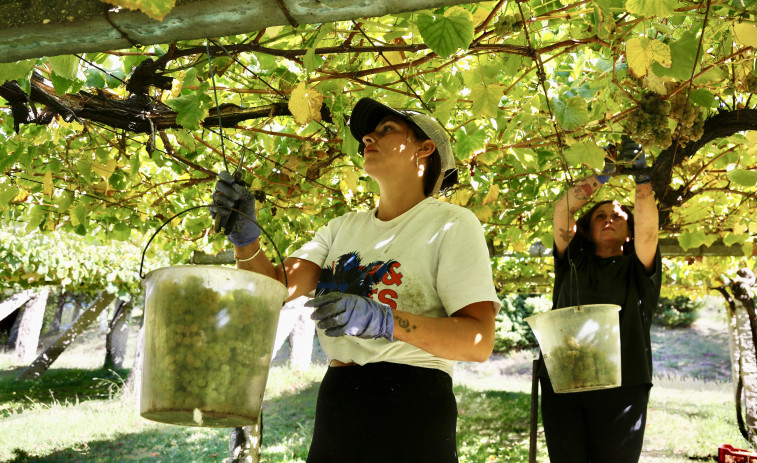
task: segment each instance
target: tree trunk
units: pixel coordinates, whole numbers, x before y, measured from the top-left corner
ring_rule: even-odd
[[[109,369],[122,369],[126,351],[129,333],[128,314],[132,307],[132,300],[127,300],[119,299],[116,304],[113,318],[108,327],[106,338],[106,355],[104,364],[104,368]]]
[[[60,355],[91,322],[114,300],[115,296],[108,293],[101,293],[95,300],[90,307],[80,314],[67,330],[62,333],[59,337],[36,358],[32,364],[21,372],[17,379],[32,379],[41,376]]]
[[[289,358],[290,366],[297,371],[302,371],[310,368],[313,348],[313,341],[315,334],[315,321],[309,317],[313,310],[303,305],[309,299],[305,297],[301,297],[289,303],[295,305],[296,317],[289,338],[291,348]]]
[[[144,324],[141,327],[136,341],[134,362],[131,368],[130,373],[124,386],[124,395],[131,400],[135,400],[138,404],[141,392],[141,385],[144,349],[144,337],[145,329]]]
[[[258,423],[250,426],[232,428],[230,435],[229,450],[229,456],[226,463],[260,463],[262,444],[262,411],[258,418]]]
[[[755,281],[754,275],[749,269],[743,268],[738,271],[738,277],[724,287],[717,288],[726,299],[728,311],[728,322],[730,334],[729,344],[731,353],[737,419],[742,436],[757,447],[757,315],[752,293]]]
[[[302,296],[285,304],[280,313],[276,336],[274,344],[273,355],[275,356],[288,338],[290,342],[289,360],[291,367],[297,370],[303,370],[308,368],[311,360],[313,341],[313,337],[315,333],[315,323],[310,318],[310,314],[312,310],[303,305],[309,298]]]
[[[25,308],[21,316],[15,348],[14,361],[21,364],[27,364],[34,360],[37,354],[37,349],[44,319],[45,309],[50,289],[44,288],[38,292],[26,303]]]
[[[69,295],[68,291],[63,290],[59,293],[57,301],[54,315],[49,329],[47,334],[54,334],[60,331],[62,323],[63,310],[66,303],[68,299]]]

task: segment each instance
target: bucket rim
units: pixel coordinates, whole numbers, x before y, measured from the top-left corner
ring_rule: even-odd
[[[524,318],[524,321],[529,322],[529,320],[534,320],[541,317],[551,315],[560,312],[560,313],[575,312],[581,312],[587,309],[594,311],[598,309],[604,308],[613,309],[618,312],[621,310],[621,306],[616,304],[586,304],[584,305],[572,306],[549,310],[549,311],[540,313]],[[576,310],[576,308],[580,308],[582,310]]]
[[[286,293],[288,296],[288,290],[284,284],[277,280],[261,273],[236,268],[226,267],[222,267],[214,265],[200,264],[181,264],[179,265],[175,265],[157,268],[147,273],[142,281],[142,286],[146,286],[147,283],[151,275],[165,271],[172,270],[186,270],[203,269],[219,271],[230,273],[246,272],[246,274],[250,274],[253,278],[260,278],[264,280],[268,280],[275,285],[279,285]]]

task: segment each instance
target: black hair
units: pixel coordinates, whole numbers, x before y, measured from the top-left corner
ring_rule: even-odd
[[[434,151],[427,159],[428,159],[423,177],[423,187],[424,195],[427,197],[432,196],[434,187],[441,173],[441,157],[436,147]],[[406,121],[413,134],[415,140],[421,142],[432,139],[418,127],[410,121]]]
[[[593,254],[594,251],[594,244],[591,233],[591,219],[595,211],[604,204],[612,203],[612,200],[606,200],[597,203],[580,217],[576,222],[577,234],[586,242],[585,245]],[[630,208],[624,205],[620,205],[622,211],[629,215],[626,220],[628,228],[630,234],[628,242],[623,244],[623,254],[626,255],[634,253],[634,217]]]

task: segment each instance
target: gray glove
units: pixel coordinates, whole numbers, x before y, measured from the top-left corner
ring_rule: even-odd
[[[637,143],[628,136],[624,134],[621,139],[621,143],[619,153],[619,158],[625,162],[631,163],[631,170],[643,170],[647,168],[647,165],[645,153],[641,145]],[[636,184],[643,184],[651,182],[651,176],[647,173],[636,173],[634,177]]]
[[[311,319],[318,320],[317,327],[324,330],[325,334],[333,337],[346,335],[369,339],[373,339],[381,337],[393,341],[394,322],[391,308],[383,304],[366,297],[336,292],[317,297],[305,303],[306,307],[315,307],[316,309],[311,315]]]
[[[255,200],[253,194],[241,180],[237,180],[228,171],[221,171],[212,196],[212,204],[210,208],[211,215],[214,219],[218,217],[221,225],[230,242],[238,248],[252,243],[260,237],[260,230],[257,224],[248,218],[248,216],[256,221],[255,208]],[[243,215],[229,209],[230,207],[243,213]]]

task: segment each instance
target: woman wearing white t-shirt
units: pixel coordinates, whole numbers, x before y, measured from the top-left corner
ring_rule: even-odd
[[[265,274],[289,284],[289,299],[314,293],[316,297],[306,304],[314,309],[320,343],[331,362],[319,390],[314,433],[307,462],[458,462],[455,435],[457,413],[451,378],[453,361],[486,361],[492,352],[496,311],[500,305],[492,280],[488,251],[480,223],[472,212],[431,197],[455,184],[457,176],[452,150],[444,129],[434,118],[413,111],[395,110],[366,97],[357,103],[350,118],[350,129],[364,156],[364,170],[380,186],[380,205],[371,211],[347,213],[316,232],[314,239],[275,268],[260,250],[259,229],[253,222],[226,208],[232,206],[254,218],[254,196],[225,172],[218,176],[212,214],[219,217],[234,248],[239,268]]]

